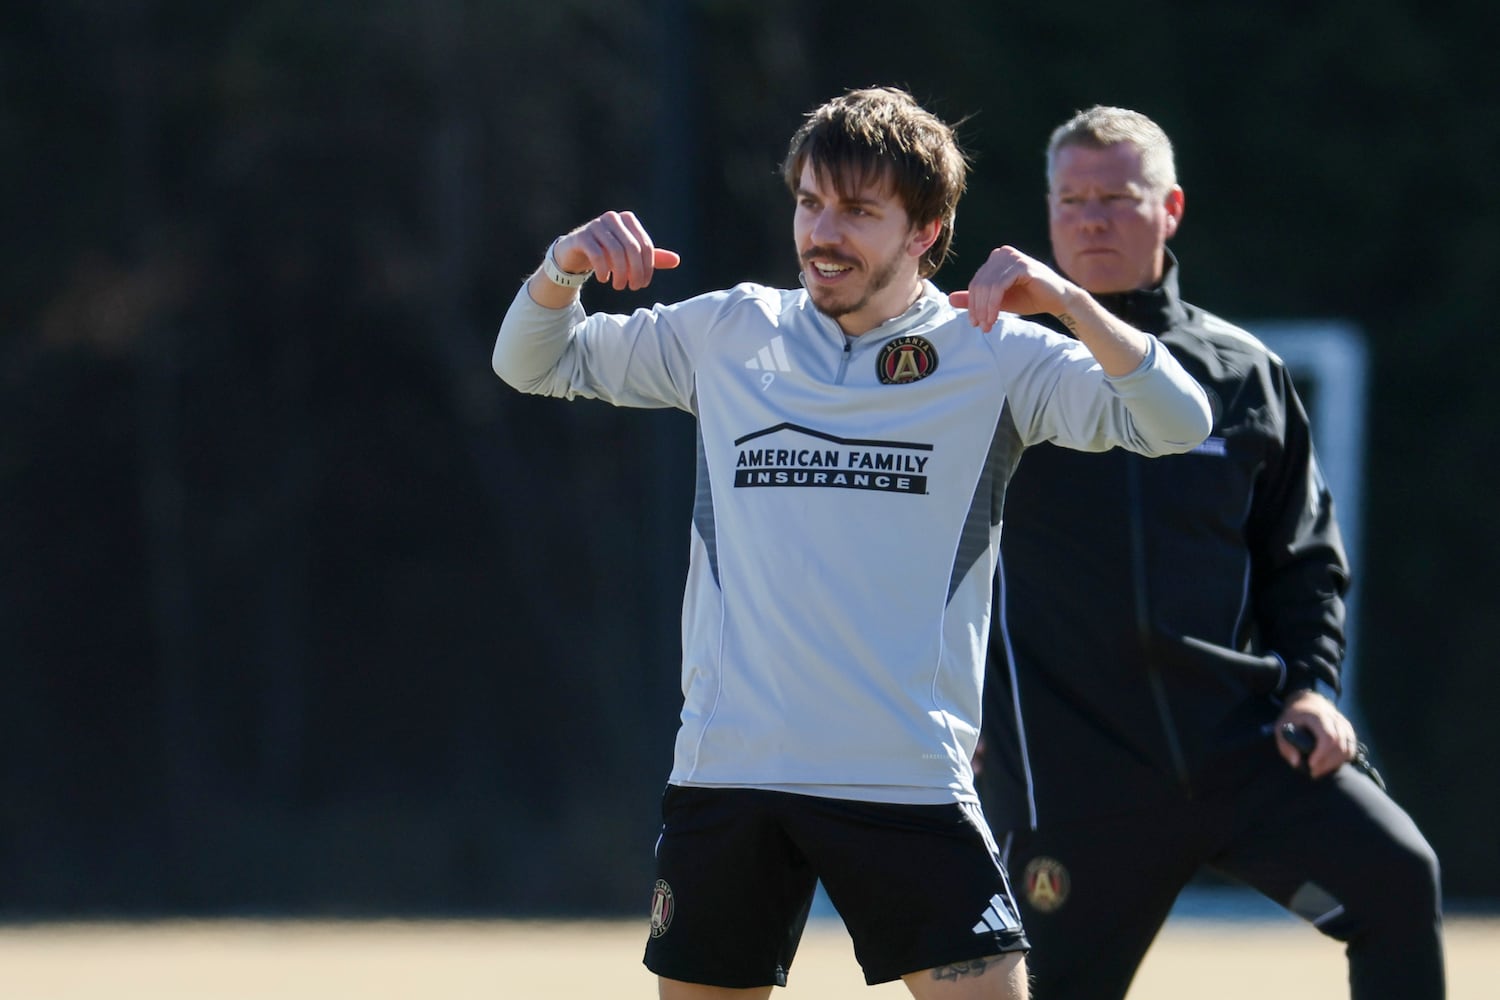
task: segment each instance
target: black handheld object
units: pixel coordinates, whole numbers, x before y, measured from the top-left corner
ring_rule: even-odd
[[[1281,736],[1304,756],[1304,765],[1306,756],[1312,752],[1316,745],[1316,740],[1311,731],[1292,723],[1286,723],[1281,726]]]
[[[1316,746],[1316,739],[1310,731],[1293,723],[1285,723],[1280,728],[1281,736],[1302,754],[1300,768],[1305,774],[1308,769],[1308,756]],[[1386,790],[1385,782],[1369,758],[1367,748],[1362,743],[1357,746],[1355,757],[1351,762],[1354,767],[1367,775],[1381,790]]]
[[[1310,730],[1292,723],[1285,723],[1280,728],[1281,736],[1301,754],[1299,769],[1304,773],[1309,773],[1308,757],[1316,746],[1316,739]]]

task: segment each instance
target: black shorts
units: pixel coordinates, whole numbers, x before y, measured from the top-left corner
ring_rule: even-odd
[[[994,841],[977,805],[912,805],[863,802],[753,789],[668,786],[662,800],[663,824],[657,847],[657,877],[651,901],[651,934],[643,960],[650,971],[667,978],[729,989],[784,985],[820,878],[849,932],[869,985],[891,981],[912,972],[1029,948]]]

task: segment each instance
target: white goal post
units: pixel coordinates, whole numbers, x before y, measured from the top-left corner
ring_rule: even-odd
[[[1335,510],[1353,572],[1353,581],[1346,597],[1346,654],[1342,671],[1341,710],[1362,730],[1356,687],[1356,649],[1359,584],[1363,576],[1362,543],[1363,497],[1365,469],[1369,361],[1366,337],[1356,325],[1345,320],[1282,319],[1245,322],[1238,324],[1259,338],[1286,363],[1310,416],[1314,448],[1334,498]]]

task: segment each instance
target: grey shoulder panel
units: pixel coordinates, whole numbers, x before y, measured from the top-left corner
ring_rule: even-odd
[[[962,530],[947,595],[950,600],[963,579],[989,546],[991,530],[1001,522],[1006,488],[1025,448],[1008,400],[1002,407],[992,439]]]

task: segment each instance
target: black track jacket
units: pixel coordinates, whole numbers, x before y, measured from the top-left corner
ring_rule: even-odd
[[[1050,824],[1150,806],[1232,782],[1271,759],[1268,732],[1288,692],[1308,687],[1337,690],[1348,570],[1329,492],[1314,456],[1306,413],[1281,360],[1246,332],[1179,299],[1176,260],[1171,258],[1164,281],[1156,289],[1096,297],[1118,317],[1159,337],[1207,391],[1215,414],[1210,438],[1191,454],[1146,459],[1118,450],[1091,455],[1042,444],[1025,450],[1005,497],[1001,568],[984,708],[985,756],[981,782],[988,820],[998,830]]]

